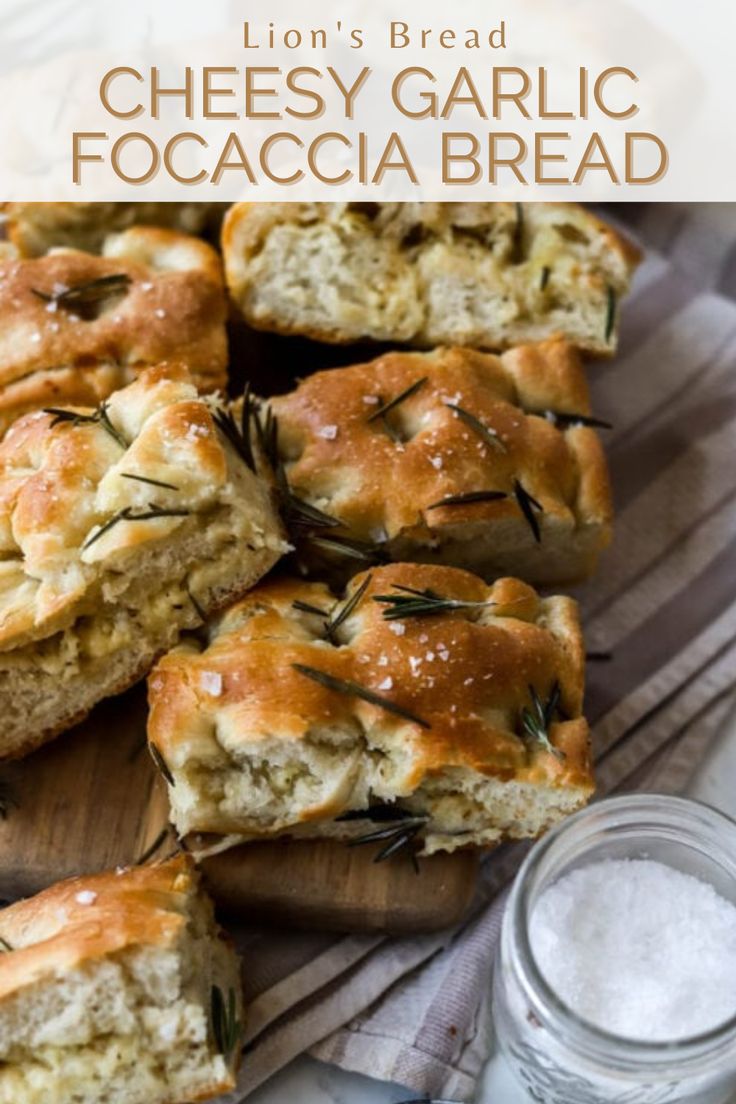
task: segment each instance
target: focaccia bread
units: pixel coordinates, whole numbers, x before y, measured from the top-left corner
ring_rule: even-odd
[[[71,879],[0,911],[0,1104],[178,1104],[209,1099],[233,1088],[241,1050],[242,1002],[238,960],[216,926],[211,903],[201,888],[191,860],[179,857],[160,864]]]
[[[617,346],[619,302],[627,292],[639,252],[610,227],[578,205],[555,203],[240,203],[230,208],[223,226],[223,250],[230,293],[250,326],[337,343],[366,339],[428,347],[437,344],[458,344],[494,350],[560,335],[591,354],[610,355]]]
[[[398,831],[413,830],[425,853],[533,836],[586,802],[593,789],[586,722],[582,714],[584,655],[575,601],[566,597],[540,598],[528,585],[508,577],[488,586],[469,573],[446,567],[394,564],[354,578],[342,603],[324,584],[285,579],[261,584],[210,627],[207,643],[189,640],[158,662],[149,679],[149,738],[167,775],[173,819],[180,833],[199,832],[250,838],[281,835],[351,838],[394,823]]]
[[[16,422],[0,446],[0,748],[0,758],[21,755],[80,719],[98,701],[143,677],[157,655],[175,643],[181,630],[199,625],[204,614],[241,595],[273,565],[285,548],[269,482],[250,469],[216,425],[211,411],[181,366],[165,365],[146,372],[96,410],[38,412]]]
[[[568,583],[589,575],[610,537],[612,511],[605,456],[591,421],[587,384],[577,351],[563,341],[551,341],[534,346],[518,347],[500,356],[457,348],[421,353],[389,353],[369,363],[317,373],[302,381],[294,392],[269,401],[278,424],[277,449],[293,494],[325,516],[297,519],[298,551],[304,563],[355,565],[356,557],[445,563],[473,570],[487,578],[508,573],[536,584]]]
[[[24,203],[6,203],[2,205],[9,238],[23,256],[38,256],[57,246],[66,246],[93,252],[101,250],[107,235],[127,229],[134,225],[145,225],[169,228],[196,235],[208,231],[216,230],[227,205],[219,203],[73,202],[43,203],[28,202]]]
[[[170,230],[139,227],[105,238],[102,257],[72,249],[57,249],[43,256],[25,260],[3,257],[0,261],[0,436],[19,415],[50,405],[73,403],[94,405],[133,380],[142,369],[170,358],[186,363],[200,391],[224,388],[227,378],[226,304],[219,257],[206,243]]]

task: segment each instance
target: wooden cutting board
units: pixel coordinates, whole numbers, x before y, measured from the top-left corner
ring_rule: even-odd
[[[135,863],[159,840],[156,857],[163,857],[176,846],[173,835],[160,839],[168,823],[166,791],[145,746],[145,691],[142,686],[100,705],[87,721],[26,760],[0,767],[0,796],[8,810],[0,823],[0,897],[9,900],[29,895],[62,878]],[[419,876],[406,856],[376,865],[372,860],[378,847],[349,848],[331,841],[283,841],[246,845],[204,862],[205,875],[222,910],[243,920],[331,930],[413,932],[436,930],[459,920],[471,902],[476,880],[477,859],[474,854],[439,855],[420,860]]]

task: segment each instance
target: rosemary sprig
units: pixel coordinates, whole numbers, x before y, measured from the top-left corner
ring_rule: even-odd
[[[607,344],[612,336],[616,320],[617,300],[616,293],[612,286],[608,284],[607,291],[607,300],[605,326],[605,340]]]
[[[428,588],[420,590],[394,583],[394,589],[403,592],[402,594],[374,595],[373,601],[385,604],[389,607],[383,611],[383,618],[387,621],[402,619],[406,617],[416,617],[436,615],[453,610],[487,607],[495,603],[488,601],[467,601],[445,597]]]
[[[454,411],[455,415],[464,422],[480,436],[483,441],[498,450],[505,453],[507,451],[505,446],[494,429],[487,426],[474,415],[457,404],[448,402],[445,405],[450,409]]]
[[[508,497],[506,492],[495,490],[483,490],[463,493],[454,495],[450,495],[428,506],[429,510],[448,506],[463,505],[500,500]]]
[[[149,742],[148,749],[155,764],[167,783],[173,787],[175,784],[175,780],[171,771],[163,756],[157,747],[153,744]]]
[[[152,856],[158,852],[171,831],[171,826],[167,824],[160,832],[148,848],[146,848],[136,861],[134,866],[144,866]]]
[[[371,575],[367,575],[361,584],[346,601],[336,607],[336,612],[332,612],[325,624],[325,636],[332,644],[336,643],[336,631],[351,615],[360,603],[371,581]]]
[[[537,517],[534,512],[535,508],[538,512],[543,512],[543,507],[535,498],[528,493],[518,479],[514,479],[514,495],[521,511],[528,524],[537,543],[541,543],[541,533]]]
[[[252,449],[252,445],[245,412],[246,408],[244,404],[243,428],[239,427],[230,411],[220,408],[215,409],[212,414],[215,424],[225,438],[248,467],[255,472],[256,468]]]
[[[304,529],[308,530],[340,527],[341,523],[338,519],[326,513],[292,492],[286,484],[282,484],[282,499],[287,525],[290,531],[294,529]]]
[[[547,702],[543,703],[534,687],[529,685],[529,690],[532,703],[531,708],[523,707],[521,714],[521,719],[524,732],[528,738],[539,744],[559,760],[564,760],[565,756],[563,752],[552,744],[549,735],[549,729],[559,708],[560,696],[560,690],[559,683],[555,682]]]
[[[54,428],[57,424],[66,423],[76,426],[87,424],[98,424],[124,449],[128,449],[128,443],[122,435],[114,426],[109,418],[107,402],[103,402],[92,414],[84,414],[62,408],[45,408],[42,412],[53,416],[50,428]]]
[[[131,283],[131,278],[125,273],[104,276],[69,287],[57,292],[48,293],[32,287],[32,293],[47,304],[54,304],[55,308],[74,310],[83,316],[101,303],[108,299],[124,294]]]
[[[237,1017],[235,990],[231,987],[228,993],[228,999],[226,1004],[222,991],[218,986],[213,985],[211,989],[211,1016],[213,1033],[218,1050],[225,1060],[229,1061],[242,1035],[242,1025]]]
[[[386,414],[390,414],[399,404],[404,402],[418,392],[424,386],[427,381],[427,377],[425,374],[422,379],[418,380],[411,384],[403,391],[392,399],[378,407],[369,418],[368,422],[375,422],[380,418],[383,423],[386,424]]]
[[[378,842],[387,841],[385,846],[374,856],[373,862],[378,863],[389,859],[401,851],[410,847],[416,837],[426,826],[430,819],[427,814],[417,814],[395,805],[377,805],[364,810],[354,810],[337,817],[336,820],[343,822],[349,821],[368,820],[384,826],[348,840],[346,845],[353,847]],[[416,858],[412,849],[411,854],[417,870]]]
[[[175,491],[181,489],[176,485],[167,482],[136,474],[123,472],[121,473],[121,477],[154,486]]]
[[[272,469],[276,471],[280,468],[281,462],[278,453],[278,421],[269,405],[266,409],[266,414],[263,423],[258,416],[255,400],[250,399],[252,409],[251,414],[261,448]],[[246,416],[245,397],[244,395],[243,420]]]
[[[292,663],[292,668],[306,677],[328,689],[351,696],[357,697],[386,711],[427,729],[432,728],[429,723],[412,712],[351,680],[343,680],[321,670],[299,663]]]
[[[191,511],[184,509],[166,509],[150,503],[148,509],[136,513],[132,507],[126,507],[119,511],[86,540],[81,550],[85,551],[95,543],[114,526],[123,521],[142,521],[163,517],[181,517],[188,516]]]
[[[13,946],[5,939],[0,935],[0,953],[8,953],[14,950]]]
[[[595,428],[599,428],[612,429],[613,427],[611,423],[599,418],[574,412],[562,412],[549,409],[545,409],[538,415],[552,422],[559,428],[564,429],[574,426],[585,426]]]
[[[548,284],[551,273],[551,268],[548,266],[543,266],[541,270],[540,281],[539,287],[541,291],[545,290]]]

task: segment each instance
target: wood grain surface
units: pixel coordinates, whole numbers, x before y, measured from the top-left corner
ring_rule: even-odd
[[[29,895],[65,877],[135,863],[160,836],[167,823],[168,806],[164,787],[145,745],[145,687],[141,687],[99,705],[87,721],[27,758],[0,768],[0,794],[5,794],[6,816],[0,819],[0,898],[10,900]],[[405,855],[377,865],[372,860],[380,845],[352,849],[331,841],[281,841],[245,845],[202,864],[212,893],[227,914],[243,921],[336,930],[409,932],[434,930],[456,922],[471,902],[478,861],[474,854],[439,855],[420,860],[419,876]],[[176,841],[171,833],[155,853],[160,858],[173,850]]]

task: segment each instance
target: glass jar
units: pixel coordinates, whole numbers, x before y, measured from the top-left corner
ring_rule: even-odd
[[[736,905],[736,822],[699,802],[666,796],[637,794],[605,800],[579,812],[543,837],[529,853],[515,881],[505,915],[494,973],[494,1022],[500,1049],[534,1101],[551,1104],[728,1104],[736,1099],[736,1015],[718,1027],[700,1035],[668,1043],[639,1041],[615,1036],[579,1018],[550,988],[535,962],[529,942],[529,921],[541,893],[569,870],[607,859],[644,858],[659,861],[711,884],[720,895]]]

